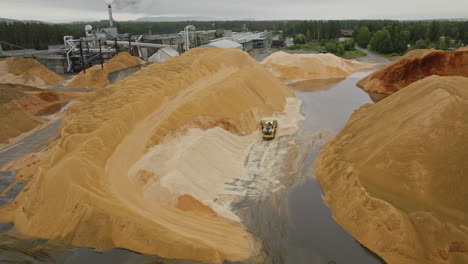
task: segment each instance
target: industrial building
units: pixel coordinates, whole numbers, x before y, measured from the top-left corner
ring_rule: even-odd
[[[272,39],[272,32],[266,32],[268,31],[262,32],[234,32],[230,31],[229,34],[231,36],[226,36],[220,39],[216,39],[212,41],[229,40],[240,44],[243,46],[243,50],[248,52],[254,48],[267,48],[271,47]]]

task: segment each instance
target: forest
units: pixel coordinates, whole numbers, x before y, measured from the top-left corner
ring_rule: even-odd
[[[434,21],[406,21],[384,20],[331,20],[325,21],[312,20],[308,21],[211,21],[157,22],[116,22],[119,33],[129,33],[133,35],[147,34],[150,30],[154,34],[164,34],[182,31],[186,25],[192,24],[199,30],[222,29],[237,31],[244,29],[251,31],[262,31],[266,30],[273,31],[276,35],[298,39],[303,42],[304,37],[307,43],[318,42],[323,42],[323,40],[335,40],[341,36],[341,30],[348,30],[353,31],[353,39],[360,47],[367,47],[382,54],[403,53],[408,49],[408,45],[420,48],[434,48],[447,49],[456,46],[468,44],[468,21],[450,21],[446,20]],[[77,37],[84,37],[84,25],[90,24],[95,28],[107,27],[108,21],[100,21],[91,23],[81,23],[54,24],[35,22],[0,22],[0,40],[24,48],[47,49],[48,45],[63,44],[63,36],[70,35]],[[4,45],[4,49],[11,48]]]

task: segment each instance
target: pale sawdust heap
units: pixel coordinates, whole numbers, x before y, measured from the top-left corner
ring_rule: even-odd
[[[69,88],[80,88],[95,89],[102,88],[108,85],[107,73],[117,71],[131,67],[139,65],[143,62],[140,58],[132,56],[126,52],[121,52],[115,56],[105,63],[103,68],[99,65],[94,66],[86,70],[86,72],[81,72],[76,76],[73,79],[67,86]]]
[[[340,133],[322,150],[315,164],[316,175],[325,192],[324,200],[332,210],[334,218],[361,243],[384,259],[388,264],[417,264],[421,263],[446,264],[468,263],[468,205],[467,201],[468,143],[468,78],[431,76],[416,82],[397,93],[374,105],[365,105],[355,112]]]
[[[48,69],[37,61],[33,59],[19,58],[15,57],[11,57],[4,60],[0,61],[0,83],[7,83],[27,85],[36,87],[45,85],[54,84],[59,82],[64,79]]]
[[[203,130],[220,127],[239,136],[250,134],[258,129],[258,118],[283,111],[286,104],[286,97],[294,96],[292,92],[245,53],[239,50],[198,48],[160,64],[154,64],[124,80],[96,91],[81,99],[70,107],[61,129],[61,137],[53,154],[47,159],[37,165],[33,179],[10,207],[4,209],[0,215],[3,220],[14,221],[16,228],[24,234],[42,238],[59,240],[76,246],[96,248],[102,250],[117,247],[126,248],[148,254],[155,254],[161,257],[220,263],[224,260],[239,261],[246,260],[253,252],[255,245],[253,238],[240,224],[219,216],[215,216],[202,205],[186,201],[190,206],[174,205],[163,199],[147,199],[144,194],[144,184],[160,177],[158,172],[138,171],[136,180],[129,173],[132,166],[152,148],[169,136],[186,131],[195,126]]]
[[[143,187],[143,195],[148,199],[159,201],[164,199],[167,204],[174,204],[178,195],[188,194],[214,209],[219,215],[238,221],[239,219],[232,211],[232,204],[236,202],[238,197],[245,197],[247,189],[238,186],[235,191],[231,186],[224,183],[239,181],[255,181],[250,177],[256,173],[249,173],[249,169],[244,166],[246,157],[253,144],[261,138],[260,131],[246,136],[237,135],[226,131],[231,127],[222,125],[205,130],[198,128],[191,128],[181,136],[169,138],[152,148],[132,166],[129,175],[136,182],[141,181],[142,172],[149,172],[158,176],[146,182]],[[272,117],[263,117],[267,119],[276,119],[281,126],[276,137],[293,134],[298,131],[298,122],[304,118],[300,114],[300,101],[294,98],[288,98],[283,114]],[[262,183],[258,183],[254,188],[260,188]],[[197,120],[201,125],[203,120]]]
[[[369,67],[368,64],[347,60],[336,56],[332,54],[291,54],[283,52],[276,52],[265,59],[262,63],[272,74],[279,78],[286,79],[292,79],[296,80],[311,79],[329,78],[346,77],[355,72]]]
[[[367,91],[373,93],[392,94],[419,80],[431,75],[448,76],[463,76],[468,77],[468,49],[462,48],[456,51],[446,51],[430,49],[413,50],[392,64],[372,74],[360,81],[357,85]]]

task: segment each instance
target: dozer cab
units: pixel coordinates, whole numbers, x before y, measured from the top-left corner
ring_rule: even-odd
[[[276,134],[276,130],[278,125],[277,120],[262,120],[261,123],[260,123],[264,141],[265,140],[274,139]]]

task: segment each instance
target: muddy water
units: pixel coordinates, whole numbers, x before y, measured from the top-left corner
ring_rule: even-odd
[[[363,247],[332,219],[331,212],[321,199],[323,193],[319,184],[314,178],[312,166],[319,148],[323,141],[318,139],[309,153],[303,165],[301,173],[302,181],[290,190],[284,205],[289,212],[288,252],[285,263],[383,263],[380,259]],[[296,92],[296,96],[303,101],[303,112],[306,117],[303,133],[304,137],[322,130],[329,131],[334,134],[338,133],[349,117],[352,112],[364,104],[372,102],[369,95],[354,85],[367,74],[358,73],[338,83],[332,88],[316,92]]]
[[[302,111],[306,119],[303,124],[304,128],[300,134],[304,145],[313,143],[303,163],[297,179],[297,183],[284,194],[259,202],[251,208],[245,210],[244,217],[249,228],[263,243],[263,250],[266,256],[266,263],[289,263],[293,264],[334,263],[364,263],[368,264],[383,263],[379,258],[362,246],[334,221],[330,211],[322,200],[323,193],[313,174],[313,163],[320,147],[324,142],[326,138],[335,134],[340,130],[354,110],[367,103],[372,103],[370,97],[355,85],[358,81],[368,74],[359,73],[345,79],[338,79],[311,81],[289,85],[296,89],[296,96],[303,102]]]

